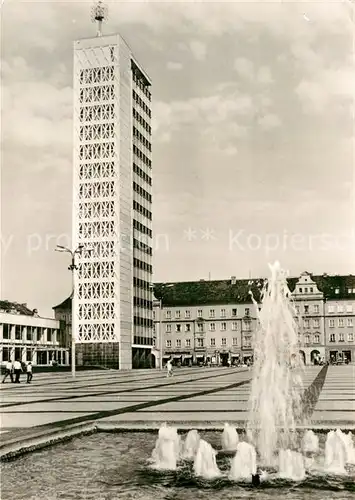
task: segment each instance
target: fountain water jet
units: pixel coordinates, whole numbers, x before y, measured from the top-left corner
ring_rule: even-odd
[[[238,433],[235,427],[227,423],[225,423],[224,428],[222,435],[221,441],[222,445],[222,449],[226,451],[235,451],[239,442],[239,438]]]
[[[264,286],[262,294],[262,307],[259,312],[257,302],[252,298],[257,310],[259,325],[254,338],[254,361],[253,376],[249,401],[249,412],[247,430],[256,446],[262,461],[266,464],[274,464],[277,450],[291,448],[295,445],[296,430],[296,423],[301,414],[301,399],[303,388],[301,373],[304,366],[298,351],[298,330],[294,319],[295,311],[290,299],[290,292],[288,288],[285,273],[277,262],[273,265],[269,265],[271,272],[271,277]]]
[[[183,458],[187,460],[191,460],[195,458],[199,446],[200,438],[199,434],[198,434],[197,430],[190,430],[187,435],[185,441],[183,448],[182,457]]]
[[[256,475],[257,471],[256,458],[256,452],[254,446],[248,443],[244,442],[240,442],[237,446],[237,452],[235,456],[232,461],[231,469],[228,477],[232,480],[252,480],[252,476]]]
[[[326,472],[333,474],[346,474],[345,466],[347,458],[347,451],[342,437],[336,432],[330,431],[327,436],[325,447],[325,468]]]
[[[280,449],[279,454],[279,477],[285,479],[296,481],[301,481],[305,479],[305,472],[304,459],[301,453],[287,449],[287,450]]]
[[[305,433],[302,440],[302,449],[304,453],[309,454],[314,454],[318,452],[319,448],[319,439],[317,435],[311,430],[309,430],[305,432]]]
[[[152,453],[152,459],[153,465],[156,469],[167,470],[176,470],[177,465],[180,455],[180,438],[177,432],[177,429],[173,427],[169,427],[165,424],[159,429],[158,438],[156,441],[155,447]]]
[[[216,460],[216,452],[209,443],[202,439],[200,439],[198,448],[196,456],[194,462],[194,472],[196,476],[204,477],[202,478],[207,479],[214,479],[220,477],[221,473],[217,465]]]

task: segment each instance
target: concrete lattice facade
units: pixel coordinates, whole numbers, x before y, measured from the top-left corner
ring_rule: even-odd
[[[107,365],[122,369],[149,365],[153,336],[151,279],[152,273],[151,185],[150,94],[148,89],[150,82],[135,60],[128,46],[118,34],[74,42],[74,137],[73,248],[84,244],[84,251],[78,255],[78,271],[75,277],[73,304],[73,321],[77,345],[78,363]]]
[[[208,362],[219,364],[245,362],[253,357],[253,336],[258,324],[255,308],[248,297],[248,290],[254,286],[253,295],[257,297],[257,290],[261,290],[262,280],[236,280],[233,276],[231,281],[178,283],[162,285],[169,292],[164,294],[157,284],[155,293],[161,300],[155,302],[155,332],[157,345],[163,345],[163,360],[172,356],[179,363],[187,365],[191,363]],[[299,350],[306,364],[311,364],[318,360],[341,362],[347,360],[355,363],[355,278],[351,276],[347,277],[322,277],[316,280],[308,273],[302,273],[300,277],[289,279],[295,308],[295,318],[299,326]],[[223,301],[227,295],[229,300]]]

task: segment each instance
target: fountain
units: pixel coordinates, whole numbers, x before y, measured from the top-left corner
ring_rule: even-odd
[[[296,481],[301,481],[305,479],[305,472],[304,459],[301,453],[295,451],[289,450],[285,450],[281,449],[279,452],[279,477],[285,479]]]
[[[274,265],[270,265],[271,273],[271,278],[264,286],[262,294],[262,309],[258,311],[259,327],[254,338],[254,365],[249,404],[248,430],[263,462],[270,465],[275,463],[275,457],[278,450],[292,448],[295,444],[295,430],[297,421],[301,415],[301,397],[303,391],[301,373],[303,365],[298,352],[298,341],[297,326],[294,320],[295,311],[290,301],[290,293],[287,285],[286,276],[277,261]],[[253,297],[253,302],[257,305]]]
[[[194,467],[193,467],[195,475],[201,477],[205,479],[214,479],[220,477],[221,473],[217,465],[216,460],[216,452],[209,443],[202,439],[200,439],[199,444],[194,462]]]
[[[253,476],[255,476],[257,472],[256,459],[256,452],[254,446],[248,443],[244,442],[240,442],[237,446],[237,452],[234,458],[233,458],[230,472],[229,477],[232,480],[247,480],[251,481]]]
[[[227,423],[225,423],[224,428],[222,435],[221,441],[222,445],[222,450],[229,451],[235,451],[239,442],[239,438],[238,433],[235,427]]]
[[[177,432],[177,429],[173,427],[169,427],[164,423],[159,430],[158,436],[155,447],[153,451],[151,460],[154,468],[164,470],[175,470],[180,456],[180,438]]]
[[[338,433],[334,431],[330,431],[327,436],[325,447],[325,471],[332,474],[346,474],[345,466],[347,458],[347,451],[344,442],[343,438]]]
[[[310,455],[317,453],[319,449],[319,439],[317,435],[311,430],[308,430],[304,435],[302,441],[302,449],[305,454],[312,454]]]
[[[291,301],[285,273],[277,262],[270,266],[272,276],[264,286],[262,293],[262,306],[261,311],[256,306],[259,322],[259,327],[254,340],[254,363],[250,397],[248,403],[249,409],[244,441],[240,441],[236,427],[225,422],[221,439],[222,453],[218,454],[206,440],[201,439],[196,429],[188,432],[180,458],[180,441],[175,429],[169,429],[165,426],[160,429],[159,436],[153,455],[157,467],[176,469],[178,459],[193,460],[193,471],[196,476],[207,480],[227,476],[230,481],[251,482],[253,486],[259,486],[261,480],[283,479],[298,482],[304,481],[308,476],[325,473],[340,476],[348,474],[349,466],[355,465],[355,450],[352,433],[343,433],[340,429],[327,433],[324,454],[324,464],[320,456],[319,437],[311,430],[307,430],[301,439],[296,426],[303,421],[303,408],[302,399],[303,391],[302,376],[304,368],[303,362],[298,353],[298,337],[297,326],[294,320],[295,312]],[[228,473],[221,472],[216,459],[227,459],[226,454],[233,454]],[[267,469],[262,471],[258,468],[258,464]],[[256,302],[252,296],[253,303],[257,306]]]
[[[196,456],[199,445],[200,439],[200,437],[197,431],[198,430],[190,430],[187,435],[186,438],[185,442],[183,446],[182,458],[188,460],[193,460]]]

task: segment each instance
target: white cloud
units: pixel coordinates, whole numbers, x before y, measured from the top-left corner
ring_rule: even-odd
[[[259,68],[257,75],[257,80],[260,84],[267,85],[273,83],[273,80],[270,68],[266,66],[263,66]]]
[[[250,80],[254,78],[254,67],[252,61],[249,60],[244,58],[236,58],[234,62],[234,68],[240,76],[246,78],[250,79]]]
[[[169,61],[167,64],[167,69],[173,71],[179,71],[183,68],[183,64],[179,62]]]
[[[281,121],[279,117],[276,115],[271,113],[259,118],[258,123],[260,127],[264,130],[270,130],[278,127],[281,125]]]
[[[189,44],[190,49],[195,58],[196,59],[200,61],[204,60],[206,58],[207,52],[206,44],[200,41],[196,40],[192,40]]]

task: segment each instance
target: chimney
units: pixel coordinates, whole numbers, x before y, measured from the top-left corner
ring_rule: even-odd
[[[231,284],[234,285],[235,285],[237,280],[236,281],[236,276],[231,276]]]

